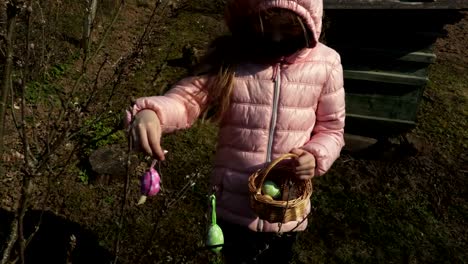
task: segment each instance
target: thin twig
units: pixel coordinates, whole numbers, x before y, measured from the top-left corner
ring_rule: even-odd
[[[41,35],[42,45],[41,49],[40,64],[39,62],[40,70],[37,72],[41,72],[44,68],[45,48],[46,50],[45,39],[45,20],[44,15],[40,1],[36,1],[38,8],[40,16],[40,22],[39,22],[41,26],[41,31],[42,37]]]
[[[110,103],[113,97],[114,96],[117,89],[117,88],[121,82],[122,81],[124,72],[124,68],[122,68],[119,72],[119,73],[115,79],[115,81],[113,81],[113,85],[109,96],[106,102],[106,106]],[[129,63],[124,63],[124,65],[123,67],[126,67],[126,64],[128,65]],[[130,58],[129,61],[131,60]]]
[[[146,256],[147,252],[149,252],[154,246],[154,244],[150,242],[153,241],[155,235],[160,227],[160,223],[162,219],[165,219],[167,215],[176,204],[183,199],[186,192],[192,187],[196,184],[196,181],[190,180],[174,195],[165,200],[164,205],[158,212],[152,231],[150,232],[150,236],[145,244],[144,242],[145,247],[138,256],[138,260],[133,263],[141,263]],[[201,177],[198,172],[196,175],[196,180]]]
[[[96,75],[91,93],[83,107],[84,111],[88,111],[88,108],[95,95],[98,90],[98,86],[101,72],[104,67],[108,62],[108,56],[106,53],[106,57],[104,60],[101,64],[98,70]]]
[[[12,73],[13,63],[13,47],[15,27],[16,26],[17,12],[18,11],[14,3],[9,2],[7,6],[8,13],[7,22],[7,26],[6,47],[7,45],[6,58],[1,92],[1,96],[2,103],[0,107],[0,161],[2,160],[4,149],[4,120],[6,108],[7,97],[10,89]],[[10,234],[6,249],[4,250],[1,264],[6,264],[10,257],[11,251],[14,245],[17,240],[17,234],[18,224],[12,224],[11,227]],[[3,164],[0,164],[0,170],[3,170]],[[13,222],[16,222],[16,216]]]
[[[48,179],[47,185],[47,189],[42,203],[41,212],[38,222],[35,226],[36,226],[35,229],[28,238],[26,243],[26,247],[27,247],[39,230],[42,223],[43,215],[45,211],[46,204],[49,199],[52,188],[52,180],[50,179],[57,179],[57,177],[63,175],[67,167],[68,166],[64,166],[59,170],[55,170],[55,168],[51,168],[47,164],[47,169],[49,173],[49,175],[53,175],[46,178]],[[78,145],[75,145],[72,150],[68,152],[68,157],[63,164],[70,164],[70,162],[73,156],[78,148]]]
[[[162,72],[166,67],[168,65],[167,60],[168,62],[169,55],[172,51],[173,46],[174,48],[174,43],[171,43],[170,48],[167,50],[166,55],[163,61],[156,71],[150,83],[151,83],[151,85],[155,86],[158,81],[160,80]],[[162,93],[161,89],[159,92],[160,96]]]
[[[28,247],[28,246],[34,237],[40,229],[41,223],[42,225],[43,216],[45,211],[46,203],[48,200],[50,196],[51,184],[51,177],[47,177],[48,185],[46,193],[42,203],[41,212],[39,216],[39,219],[35,226],[34,231],[31,233],[26,241],[26,247]],[[54,174],[52,169],[48,166],[47,167],[48,172],[49,170],[50,175]],[[62,175],[62,174],[64,170],[63,168],[60,172],[56,173],[56,175]],[[66,164],[70,161],[69,157],[65,163]],[[73,156],[70,153],[70,157]]]
[[[28,207],[30,191],[31,187],[31,182],[32,174],[30,173],[30,169],[31,165],[29,161],[29,156],[30,150],[26,127],[26,99],[25,95],[26,93],[25,84],[28,78],[23,77],[21,84],[21,114],[22,124],[21,126],[23,137],[24,165],[25,166],[23,175],[22,198],[22,202],[20,206],[20,211],[18,221],[18,230],[20,254],[19,256],[21,264],[25,264],[25,255],[26,243],[24,235],[24,218]],[[30,45],[31,27],[32,0],[30,0],[27,5],[26,45],[26,57],[24,66],[26,71],[26,77],[28,76],[29,72]]]
[[[125,4],[125,0],[120,0],[120,3],[118,8],[112,19],[111,23],[110,24],[107,28],[104,34],[99,43],[97,48],[92,56],[85,62],[88,63],[94,60],[94,58],[98,55],[104,44],[104,43],[108,36],[110,32],[117,20],[122,9]]]
[[[32,136],[31,134],[32,140],[37,154],[40,150],[39,143],[39,140],[37,136],[38,133],[37,132],[36,126],[41,123],[36,124],[36,115],[34,110],[31,110],[32,114],[31,112],[31,130]],[[32,156],[32,152],[30,149],[31,154],[31,158],[34,160],[35,164],[37,161],[33,155]]]
[[[93,61],[94,59],[100,51],[104,44],[104,43],[117,20],[121,11],[123,8],[125,1],[121,0],[120,4],[117,10],[113,16],[111,23],[108,26],[105,32],[98,45],[98,47],[90,58],[83,62],[86,65]],[[66,108],[65,111],[62,111],[57,120],[57,123],[62,123],[65,118],[71,113],[68,110],[70,104],[73,99],[77,89],[79,85],[85,76],[86,74],[86,66],[84,66],[82,71],[80,75],[74,83],[70,93],[69,94],[68,98],[64,104]],[[56,138],[56,129],[52,133],[51,138]]]
[[[13,219],[13,220],[10,227],[10,235],[6,244],[6,247],[3,253],[3,256],[1,261],[0,264],[7,264],[10,258],[10,254],[16,241],[17,241],[17,237],[18,231],[17,233],[18,227],[18,221],[15,220],[17,219]]]
[[[19,255],[20,261],[23,264],[25,263],[25,256],[26,242],[24,238],[24,225],[23,227],[24,219],[28,207],[30,191],[32,185],[30,178],[33,177],[26,172],[23,178],[23,183],[21,199],[19,211],[18,224],[18,231],[20,251]],[[25,158],[26,160],[26,155]]]
[[[116,238],[114,246],[114,251],[115,257],[113,263],[117,264],[118,259],[120,250],[120,243],[121,235],[125,217],[127,200],[128,198],[129,187],[130,177],[131,154],[133,147],[133,141],[131,137],[131,133],[129,133],[128,140],[128,147],[126,167],[126,180],[124,185],[124,189],[123,200],[121,206],[121,211],[119,220],[117,230]]]
[[[115,93],[115,89],[120,82],[122,76],[124,72],[125,67],[131,63],[135,59],[141,55],[143,48],[144,41],[147,37],[154,29],[153,21],[156,16],[161,5],[161,1],[156,1],[155,5],[152,10],[150,17],[146,23],[145,28],[143,32],[140,36],[136,44],[133,49],[133,50],[127,58],[122,60],[121,70],[118,75],[117,81],[115,81],[113,86],[112,91],[109,97],[109,101]],[[169,1],[165,1],[165,4],[161,8],[161,13],[163,13],[168,5]],[[167,55],[169,55],[169,51]]]
[[[113,97],[114,96],[118,86],[121,82],[126,68],[137,58],[141,55],[143,49],[143,45],[145,40],[150,33],[154,30],[153,21],[162,2],[157,1],[147,22],[146,23],[144,31],[140,36],[131,53],[125,58],[121,60],[118,66],[117,77],[112,79],[112,81],[106,83],[102,86],[105,87],[112,83],[112,87],[111,92],[108,98],[107,102],[110,102]],[[168,0],[164,4],[161,9],[162,14],[168,5]]]
[[[69,133],[70,135],[71,128],[70,124],[67,125],[62,128],[63,131],[51,144],[48,140],[46,143],[46,148],[38,160],[35,166],[35,172],[36,174],[40,174],[51,157],[54,152],[60,147],[65,140],[69,138]]]
[[[87,13],[85,16],[85,21],[83,31],[82,41],[85,43],[83,43],[84,55],[84,61],[88,57],[90,49],[91,36],[94,26],[94,22],[96,13],[97,5],[97,0],[86,0],[87,6]],[[84,67],[87,64],[83,64]]]
[[[47,121],[46,125],[47,131],[53,131],[52,126],[54,123],[52,119],[54,110],[54,103],[51,98],[48,98],[49,108],[47,114]],[[46,133],[45,142],[45,147],[43,152],[46,153],[50,153],[50,147],[51,137],[51,133]],[[43,156],[45,155],[40,155]]]
[[[15,3],[9,2],[7,6],[8,13],[7,24],[6,49],[7,47],[5,64],[3,74],[3,78],[1,87],[0,118],[0,161],[2,160],[4,149],[4,130],[5,116],[7,101],[8,94],[10,89],[9,86],[11,83],[13,64],[13,57],[14,49],[13,51],[14,40],[15,36],[14,36],[18,11]],[[1,164],[0,167],[3,171],[3,164]]]
[[[21,81],[20,90],[20,99],[21,103],[20,108],[21,124],[17,124],[15,120],[15,124],[19,135],[20,135],[20,139],[23,145],[24,156],[28,156],[28,157],[32,162],[36,162],[35,156],[33,154],[31,150],[27,132],[26,116],[26,112],[27,108],[26,109],[25,86],[25,78],[23,74],[23,70],[20,70],[20,77]],[[26,167],[31,165],[29,160],[25,160],[25,165]],[[13,119],[17,118],[13,114]],[[12,98],[14,94],[12,90]]]
[[[59,138],[57,138],[52,142],[49,141],[50,135],[47,136],[46,148],[40,156],[37,167],[37,173],[41,172],[44,166],[50,158],[50,154],[51,156],[59,146],[60,147],[62,142],[66,140],[70,140],[81,134],[89,128],[93,124],[97,123],[103,118],[105,113],[101,112],[94,118],[90,124],[81,126],[76,130],[72,130],[72,127],[69,125],[65,127],[63,132],[59,136]],[[110,133],[103,136],[102,139],[116,132],[118,130],[114,128]],[[51,112],[53,109],[51,106]],[[49,129],[52,130],[54,129]]]
[[[21,142],[25,142],[25,137],[24,132],[25,134],[25,129],[22,128],[23,125],[25,125],[23,121],[22,120],[20,125],[20,123],[17,116],[15,112],[15,104],[14,100],[15,96],[13,85],[10,85],[11,91],[10,89],[11,96],[10,94],[11,100],[11,107],[10,107],[12,119]],[[24,155],[29,155],[30,159],[34,162],[36,162],[36,160],[30,148],[27,148],[28,153],[24,153]],[[36,139],[35,141],[36,149],[39,149],[38,144],[38,140]],[[22,109],[21,106],[20,109]]]
[[[19,125],[18,119],[15,112],[15,104],[14,100],[15,96],[14,92],[13,85],[10,84],[10,92],[11,102],[11,106],[10,108],[14,125],[19,134],[20,140],[23,141],[23,137],[22,131],[20,128],[20,123]]]
[[[152,11],[152,13],[147,23],[146,22],[145,28],[142,35],[140,37],[138,41],[136,47],[135,45],[135,50],[140,51],[143,46],[143,42],[146,38],[147,35],[152,31],[154,27],[152,27],[152,21],[153,21],[161,4],[161,1],[156,1],[155,5]],[[162,13],[167,6],[169,1],[165,1],[165,5],[163,5],[161,13]]]

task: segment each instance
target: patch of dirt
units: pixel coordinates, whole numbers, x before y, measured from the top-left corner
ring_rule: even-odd
[[[434,47],[439,61],[445,61],[449,62],[457,69],[461,71],[466,71],[466,66],[468,63],[468,51],[467,47],[468,39],[468,21],[465,17],[468,15],[468,11],[462,11],[461,13],[465,18],[456,23],[444,26],[449,37],[443,38],[439,38],[436,43]]]

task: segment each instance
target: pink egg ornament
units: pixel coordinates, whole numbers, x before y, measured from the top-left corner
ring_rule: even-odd
[[[158,172],[152,167],[149,170],[143,174],[140,179],[140,193],[142,194],[138,202],[138,206],[145,203],[148,196],[153,196],[157,194],[160,190],[160,176]]]

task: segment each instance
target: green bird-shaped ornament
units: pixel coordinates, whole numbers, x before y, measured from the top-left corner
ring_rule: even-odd
[[[212,251],[216,253],[220,252],[224,243],[224,238],[222,230],[217,224],[216,221],[216,199],[215,195],[211,195],[210,197],[212,209],[212,221],[210,227],[208,231],[206,243],[207,247]]]

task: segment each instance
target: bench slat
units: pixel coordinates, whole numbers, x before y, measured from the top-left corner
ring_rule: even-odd
[[[417,76],[399,73],[383,72],[377,71],[355,70],[344,70],[344,78],[347,79],[362,80],[379,82],[392,83],[402,84],[415,85],[421,86],[426,85],[429,79],[426,77]]]

